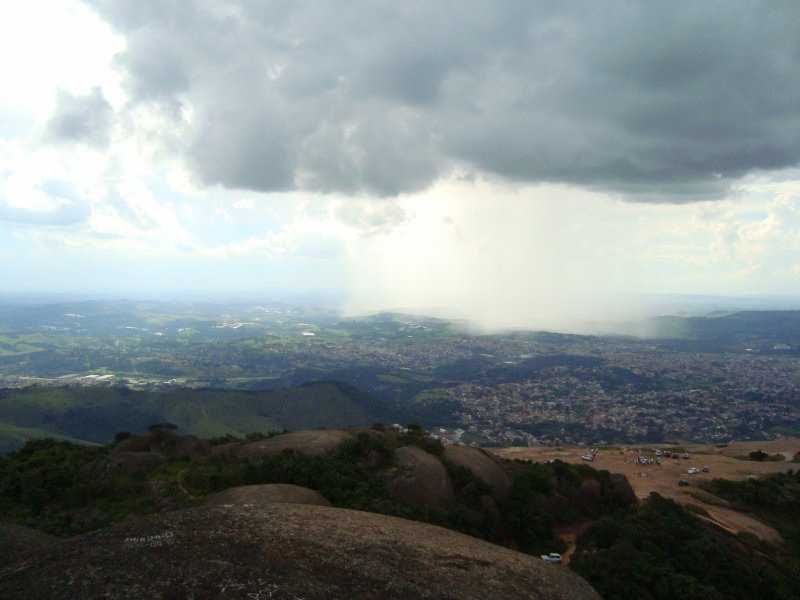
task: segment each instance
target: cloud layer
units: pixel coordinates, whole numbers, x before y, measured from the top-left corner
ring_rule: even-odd
[[[522,182],[560,182],[621,193],[631,200],[680,202],[723,197],[731,182],[754,170],[777,170],[800,162],[800,37],[796,34],[800,5],[795,2],[706,2],[676,5],[650,2],[369,2],[205,2],[201,0],[120,2],[97,0],[89,3],[126,38],[127,48],[116,58],[129,99],[128,110],[155,110],[171,125],[171,133],[159,124],[158,136],[167,148],[180,155],[203,183],[265,191],[298,189],[388,196],[419,191],[449,173],[474,173]]]

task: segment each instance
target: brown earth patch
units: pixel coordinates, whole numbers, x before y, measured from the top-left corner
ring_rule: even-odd
[[[800,438],[785,438],[780,440],[759,442],[735,442],[723,447],[706,444],[683,444],[679,445],[691,455],[688,460],[680,458],[677,465],[672,458],[662,458],[662,464],[643,465],[633,463],[636,457],[656,458],[655,450],[677,446],[672,444],[645,444],[598,450],[595,460],[589,464],[594,468],[622,474],[626,476],[638,498],[644,498],[654,492],[683,504],[694,504],[708,511],[710,519],[721,527],[734,533],[749,532],[763,540],[781,544],[782,538],[776,530],[753,515],[745,514],[723,506],[705,503],[690,494],[698,489],[697,484],[704,479],[717,478],[738,480],[796,469],[798,464],[785,461],[771,461],[757,462],[735,458],[757,450],[772,454],[793,455],[800,450]],[[511,447],[494,450],[497,455],[507,459],[518,459],[544,462],[555,459],[576,464],[585,462],[580,457],[588,452],[586,446],[562,446],[557,448],[551,447]],[[709,473],[688,474],[688,468],[695,467],[701,469],[704,465],[709,467]],[[687,479],[691,483],[686,488],[678,485],[678,479]]]

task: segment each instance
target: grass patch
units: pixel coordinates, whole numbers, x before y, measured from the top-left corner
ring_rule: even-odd
[[[413,401],[416,402],[425,402],[441,400],[445,400],[449,398],[450,394],[449,390],[446,388],[432,388],[423,390],[416,395]]]
[[[738,460],[758,462],[780,462],[785,460],[785,456],[782,454],[768,454],[760,450],[750,452],[747,456],[741,455],[733,456]]]
[[[48,438],[53,438],[62,441],[67,441],[78,444],[96,445],[92,443],[72,436],[56,434],[47,430],[29,427],[23,427],[4,422],[0,422],[0,455],[17,449],[27,441],[32,440]]]
[[[387,383],[403,384],[403,385],[411,383],[411,380],[407,378],[395,375],[389,374],[380,374],[376,377],[380,380],[379,381]]]

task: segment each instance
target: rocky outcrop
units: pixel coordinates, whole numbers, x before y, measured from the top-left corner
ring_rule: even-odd
[[[158,432],[145,436],[132,435],[123,439],[114,445],[112,449],[112,455],[130,452],[144,452],[148,451],[174,453],[180,456],[208,456],[211,451],[211,446],[208,440],[202,439],[194,435],[178,435],[171,432]]]
[[[637,496],[628,479],[624,474],[618,473],[610,473],[610,480],[612,488],[617,495],[621,498],[624,504],[633,504],[637,502]]]
[[[9,563],[27,556],[38,554],[58,544],[60,540],[55,537],[33,529],[7,523],[0,523],[0,554],[3,558],[3,563]]]
[[[120,441],[112,447],[112,453],[129,452],[143,452],[151,450],[150,443],[147,436],[132,435]]]
[[[444,458],[455,465],[469,469],[477,479],[488,485],[492,490],[492,496],[498,503],[503,504],[511,487],[512,480],[495,457],[478,448],[455,445],[447,445],[444,451]]]
[[[598,599],[598,595],[583,579],[563,567],[442,528],[372,513],[294,504],[272,504],[260,509],[203,507],[146,517],[62,542],[57,549],[44,549],[32,558],[0,566],[0,597],[22,599],[61,598],[230,598],[381,599],[454,598],[463,599]]]
[[[187,435],[183,436],[176,436],[173,452],[179,456],[185,457],[206,456],[210,455],[211,451],[211,445],[208,440],[199,438],[193,435]]]
[[[277,502],[303,504],[323,506],[332,506],[319,492],[308,488],[290,484],[263,484],[261,485],[238,486],[207,496],[203,504],[216,506],[225,505],[248,505],[256,507],[260,507],[266,504]]]
[[[86,473],[98,477],[106,477],[120,475],[131,475],[136,476],[146,474],[165,463],[164,455],[156,452],[146,451],[131,452],[127,451],[119,451],[110,454],[108,458],[89,462],[83,468]]]
[[[446,470],[440,460],[436,457],[415,446],[406,446],[395,449],[394,456],[397,466],[385,474],[386,478],[393,496],[399,502],[420,508],[425,508],[436,511],[446,511],[453,503],[455,498],[452,484]]]
[[[257,441],[235,446],[228,449],[233,455],[248,459],[258,464],[262,458],[272,456],[286,450],[291,450],[301,454],[316,456],[326,455],[333,452],[339,448],[343,442],[355,440],[354,436],[345,431],[337,430],[306,430],[283,434]]]
[[[594,479],[585,479],[580,485],[578,489],[579,496],[582,502],[583,503],[590,506],[599,504],[602,500],[602,487],[600,482]]]

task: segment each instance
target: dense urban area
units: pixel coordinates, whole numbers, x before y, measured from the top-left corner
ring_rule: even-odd
[[[4,305],[0,311],[0,383],[1,387],[101,385],[153,391],[176,387],[251,390],[272,390],[318,381],[342,381],[368,394],[384,408],[375,416],[388,422],[405,419],[417,421],[444,440],[487,446],[680,440],[717,443],[733,439],[768,439],[800,433],[800,355],[796,340],[796,314],[788,311],[741,313],[706,319],[666,319],[657,324],[663,332],[649,339],[626,336],[585,336],[538,332],[474,333],[463,323],[393,313],[350,319],[331,311],[287,305],[237,305],[94,302],[25,306]]]

